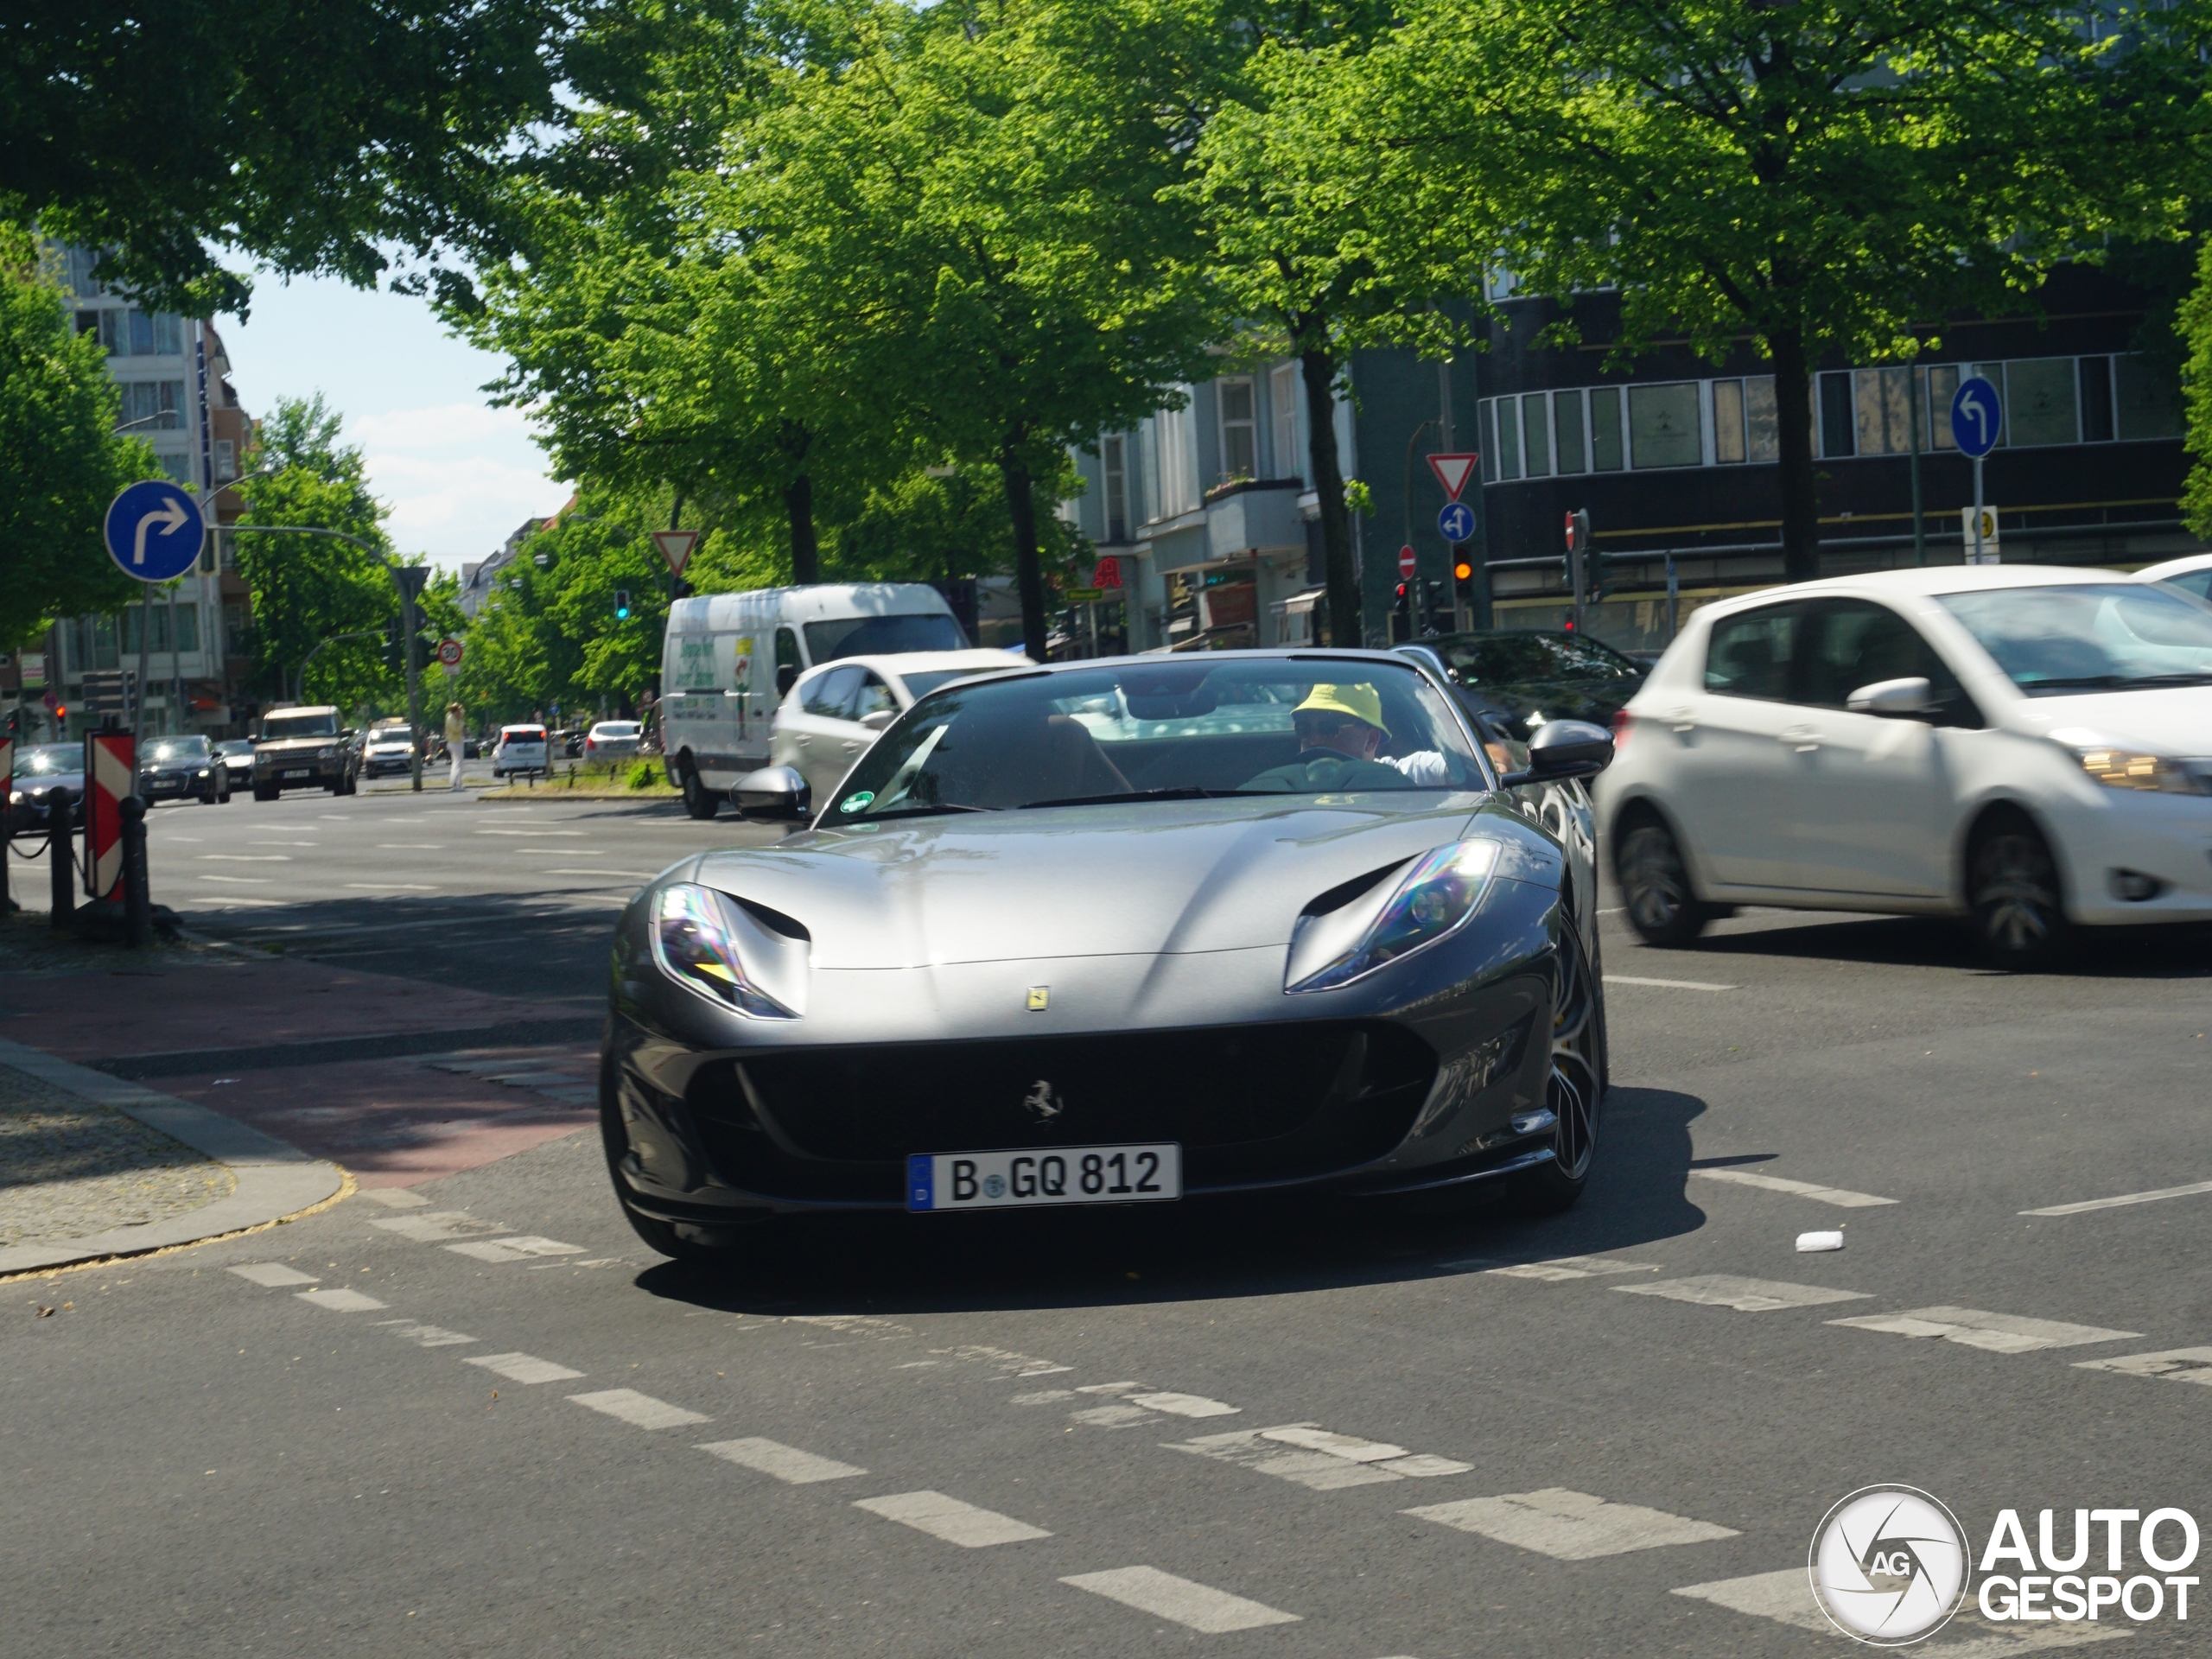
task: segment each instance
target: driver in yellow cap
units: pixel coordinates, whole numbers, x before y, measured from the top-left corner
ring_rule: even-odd
[[[1262,772],[1243,786],[1248,790],[1336,792],[1370,789],[1442,786],[1449,780],[1442,753],[1429,750],[1395,759],[1378,755],[1389,735],[1379,694],[1371,683],[1317,683],[1292,715],[1301,749],[1297,761]]]

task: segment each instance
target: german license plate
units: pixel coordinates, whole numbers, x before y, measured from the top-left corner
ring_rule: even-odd
[[[915,1213],[1090,1204],[1116,1204],[1173,1199],[1180,1197],[1180,1147],[1170,1142],[911,1155],[908,1160],[907,1208]]]
[[[284,779],[292,779],[305,778],[311,775],[311,769],[306,768],[285,770],[279,775]]]

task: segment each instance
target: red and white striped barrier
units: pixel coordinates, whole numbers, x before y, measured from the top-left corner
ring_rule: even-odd
[[[94,900],[120,897],[123,860],[121,801],[136,791],[135,737],[130,733],[95,733],[87,736],[86,806],[86,820],[87,892]]]

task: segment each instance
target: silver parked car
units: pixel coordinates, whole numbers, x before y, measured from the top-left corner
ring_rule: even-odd
[[[1529,768],[1500,779],[1445,683],[1418,663],[1389,652],[1299,651],[1068,663],[949,684],[917,701],[818,805],[798,771],[766,767],[736,786],[746,817],[812,823],[777,845],[706,853],[679,862],[634,898],[618,923],[601,1080],[604,1141],[618,1201],[640,1237],[671,1256],[740,1248],[773,1215],[874,1211],[925,1215],[1040,1205],[1192,1201],[1262,1191],[1325,1191],[1367,1198],[1478,1192],[1505,1178],[1541,1205],[1573,1204],[1592,1170],[1607,1069],[1587,806],[1555,819],[1553,782],[1595,773],[1612,751],[1604,729],[1562,719],[1532,734]]]

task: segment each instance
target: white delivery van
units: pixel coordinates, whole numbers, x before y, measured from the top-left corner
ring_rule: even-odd
[[[670,608],[664,639],[660,707],[664,760],[670,781],[683,791],[687,809],[695,818],[712,818],[738,778],[767,764],[773,716],[784,695],[802,671],[822,662],[845,657],[967,649],[970,644],[941,594],[920,583],[827,584],[736,592],[677,600]]]

